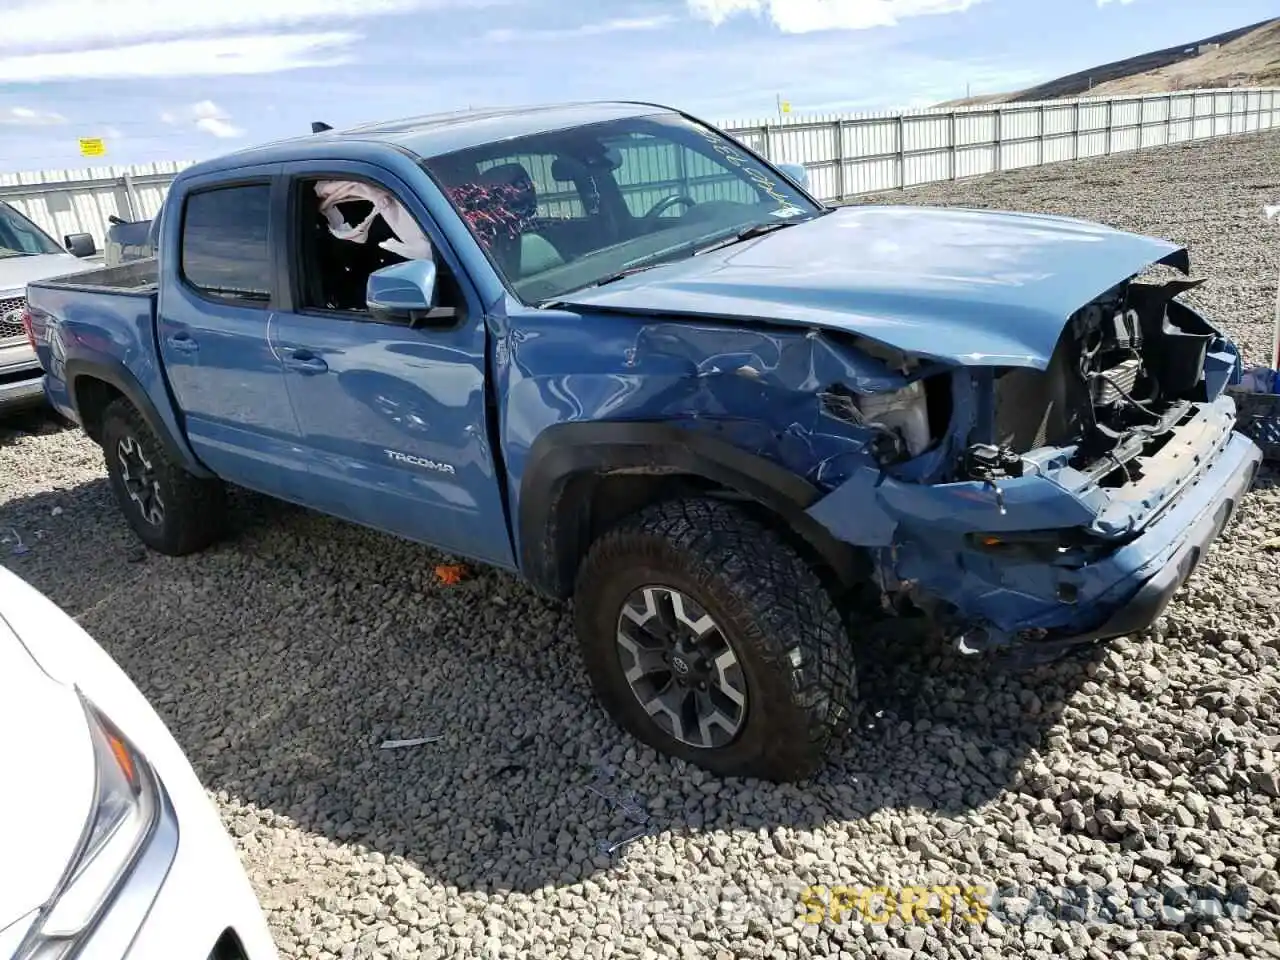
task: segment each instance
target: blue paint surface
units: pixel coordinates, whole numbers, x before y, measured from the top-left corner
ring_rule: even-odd
[[[1072,450],[1038,450],[1026,458],[1026,475],[992,484],[958,479],[957,459],[989,421],[994,367],[1045,368],[1070,314],[1153,262],[1185,256],[1178,245],[1071,219],[979,211],[874,207],[841,209],[759,238],[660,266],[542,307],[519,302],[418,160],[421,154],[656,107],[597,105],[540,113],[497,113],[386,125],[286,142],[205,163],[179,174],[166,205],[176,211],[189,191],[254,174],[272,182],[272,254],[279,287],[267,304],[222,304],[189,289],[177,266],[181,216],[161,221],[158,296],[37,283],[30,289],[49,397],[64,414],[76,415],[64,374],[69,359],[125,370],[142,386],[188,467],[465,556],[516,570],[547,531],[520,529],[534,447],[550,428],[576,423],[658,423],[717,438],[812,485],[820,494],[807,513],[836,539],[870,550],[885,583],[911,583],[968,619],[1008,632],[1026,629],[1082,630],[1122,605],[1184,545],[1180,536],[1232,493],[1232,478],[1249,469],[1257,448],[1230,433],[1232,403],[1221,391],[1239,368],[1238,353],[1224,336],[1210,344],[1197,431],[1183,459],[1137,500],[1097,486],[1067,465]],[[392,189],[419,222],[460,290],[461,308],[454,323],[423,327],[306,311],[288,282],[291,252],[285,220],[292,177],[314,175],[368,177]],[[820,396],[836,387],[852,397],[895,391],[920,378],[932,378],[950,401],[950,421],[922,455],[886,466],[872,451],[875,430],[832,414]],[[969,534],[1083,530],[1108,543],[1101,563],[1013,562],[974,550]]]
[[[861,335],[912,354],[968,365],[1046,367],[1067,318],[1087,302],[1153,262],[1180,253],[1178,245],[1068,218],[957,209],[870,206],[842,208],[818,219],[744,244],[715,251],[565,298],[574,304],[661,314],[684,313],[753,319]]]

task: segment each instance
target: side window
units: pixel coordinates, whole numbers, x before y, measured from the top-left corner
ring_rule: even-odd
[[[433,259],[437,268],[436,306],[463,306],[461,292],[445,262],[436,255],[422,226],[390,190],[368,181],[333,177],[299,179],[294,183],[297,224],[300,309],[311,311],[329,311],[358,314],[367,314],[367,285],[370,274],[387,266],[417,259]]]
[[[700,204],[710,201],[728,201],[746,204],[761,203],[761,196],[741,174],[717,159],[673,141],[642,134],[632,134],[623,139],[612,141],[609,146],[620,156],[621,163],[614,175],[627,207],[633,216],[642,216],[663,200],[674,195],[686,196]],[[687,207],[673,203],[660,216],[678,218],[687,211]]]
[[[263,183],[211,189],[188,195],[184,207],[181,241],[181,267],[183,276],[190,285],[206,295],[266,304],[271,296],[273,275],[269,242],[270,184]]]
[[[524,154],[520,155],[486,160],[476,164],[476,168],[482,179],[487,171],[504,170],[518,164],[527,173],[535,188],[537,201],[537,216],[542,219],[584,219],[587,215],[579,190],[573,180],[558,180],[554,175],[558,172],[555,156],[548,154]]]

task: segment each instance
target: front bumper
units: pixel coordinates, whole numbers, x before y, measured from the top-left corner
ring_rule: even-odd
[[[205,795],[194,808],[176,811],[181,833],[177,853],[150,910],[126,954],[127,960],[150,960],[161,957],[171,960],[209,960],[219,942],[234,938],[246,960],[277,960],[277,953],[256,898],[222,826]],[[84,957],[96,957],[91,944]]]
[[[1045,560],[1011,559],[982,553],[966,541],[967,536],[985,531],[1087,528],[1095,517],[1082,498],[1035,476],[1007,484],[1008,513],[999,513],[990,494],[973,484],[921,486],[855,478],[809,510],[841,539],[868,537],[886,590],[906,593],[938,617],[945,632],[957,638],[962,651],[972,653],[1016,647],[1044,652],[1135,633],[1153,625],[1230,519],[1260,466],[1261,450],[1242,434],[1228,432],[1226,438],[1204,434],[1206,448],[1183,459],[1199,464],[1199,473],[1188,473],[1186,484],[1135,537],[1086,563],[1070,565]]]
[[[241,867],[207,801],[178,811],[168,790],[164,794],[159,822],[139,859],[115,893],[111,903],[77,954],[78,960],[205,960],[226,955],[226,943],[236,944],[235,960],[278,960],[259,907]]]
[[[0,410],[6,411],[10,409],[40,405],[45,401],[42,367],[33,355],[21,362],[3,362],[3,351],[0,351]]]
[[[1098,627],[1063,638],[1075,642],[1113,639],[1146,629],[1160,617],[1176,593],[1191,576],[1205,553],[1230,521],[1240,501],[1249,490],[1261,463],[1261,450],[1246,437],[1236,434],[1194,490],[1137,540],[1121,549],[1108,563],[1120,573],[1135,566],[1140,571],[1156,570],[1140,584],[1132,596]],[[1142,559],[1154,551],[1158,551],[1151,561],[1143,563]]]
[[[1075,648],[1138,633],[1153,625],[1194,572],[1201,559],[1232,518],[1241,499],[1249,491],[1262,459],[1259,447],[1237,433],[1195,489],[1144,534],[1098,566],[1099,577],[1115,577],[1115,587],[1101,611],[1106,619],[1092,628],[1070,627],[1047,631],[1044,636],[1015,645],[1008,653],[1011,662],[1031,664]],[[1011,637],[994,638],[982,629],[960,638],[961,650],[972,653],[982,652],[983,646],[1010,646]],[[1127,599],[1113,599],[1127,593]]]

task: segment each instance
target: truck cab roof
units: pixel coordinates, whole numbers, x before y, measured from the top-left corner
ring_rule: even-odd
[[[371,123],[288,138],[230,153],[192,166],[183,171],[182,177],[212,173],[253,165],[289,161],[304,155],[314,155],[316,148],[341,144],[385,145],[404,150],[423,158],[430,158],[510,138],[550,132],[576,126],[630,117],[679,112],[673,108],[651,103],[623,101],[589,101],[533,106],[453,111]]]

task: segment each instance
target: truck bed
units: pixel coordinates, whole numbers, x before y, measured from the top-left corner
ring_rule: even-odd
[[[44,392],[51,404],[63,415],[84,424],[77,404],[76,381],[81,376],[100,381],[129,398],[140,410],[155,411],[149,396],[165,396],[156,343],[155,321],[158,292],[158,263],[154,258],[28,283],[27,296],[32,335],[44,374]],[[160,416],[166,430],[178,430],[177,424]],[[85,426],[92,433],[95,420]]]
[[[98,293],[150,294],[156,292],[158,285],[158,261],[154,258],[148,258],[61,277],[32,282],[28,287],[67,291],[80,291]]]

